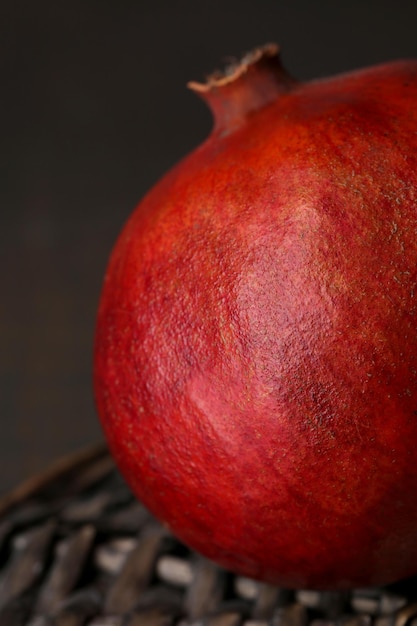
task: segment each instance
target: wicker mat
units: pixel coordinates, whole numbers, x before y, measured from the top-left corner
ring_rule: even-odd
[[[0,500],[0,626],[28,625],[33,626],[171,626],[267,626],[417,626],[417,579],[411,579],[390,587],[346,592],[289,591],[258,583],[223,570],[188,549],[152,518],[142,505],[136,501],[116,470],[106,448],[100,446],[60,462],[44,474],[23,485]]]

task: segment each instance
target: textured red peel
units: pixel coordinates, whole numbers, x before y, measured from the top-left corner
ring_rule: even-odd
[[[417,444],[417,334],[416,330],[417,238],[417,62],[405,60],[305,84],[289,80],[269,47],[245,71],[200,89],[215,114],[215,129],[205,143],[167,174],[139,205],[118,239],[107,270],[98,315],[95,351],[95,388],[98,410],[111,450],[130,485],[148,507],[190,545],[232,570],[288,587],[338,588],[386,583],[417,572],[417,472],[414,455]]]

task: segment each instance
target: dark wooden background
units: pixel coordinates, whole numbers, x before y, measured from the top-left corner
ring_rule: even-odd
[[[208,2],[192,0],[70,0],[5,0],[0,7],[1,128],[0,153],[1,170],[0,201],[1,306],[0,311],[0,492],[45,467],[55,458],[101,439],[91,391],[91,359],[95,312],[107,255],[123,222],[142,194],[165,170],[200,141],[210,130],[210,117],[203,104],[184,87],[188,79],[199,79],[221,64],[223,59],[271,40],[281,43],[286,67],[298,78],[307,79],[399,57],[417,56],[417,2],[366,0],[311,2],[307,0],[212,0]]]

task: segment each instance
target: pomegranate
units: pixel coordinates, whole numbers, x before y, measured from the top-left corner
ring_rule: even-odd
[[[278,47],[268,44],[203,84],[190,84],[212,108],[215,126],[209,138],[163,178],[138,206],[120,235],[110,259],[99,308],[95,349],[95,391],[103,428],[119,468],[138,497],[187,544],[230,570],[285,587],[341,588],[384,584],[417,573],[417,61],[399,61],[302,84],[289,77],[280,65]]]

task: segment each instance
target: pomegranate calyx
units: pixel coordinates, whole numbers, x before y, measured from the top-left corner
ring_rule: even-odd
[[[234,60],[226,66],[223,71],[217,70],[207,77],[206,83],[191,81],[186,85],[201,97],[209,107],[214,117],[214,130],[226,134],[239,127],[246,119],[249,114],[262,108],[273,101],[279,96],[287,92],[296,85],[297,81],[287,74],[281,65],[280,56],[280,49],[277,44],[272,43],[256,48],[243,56],[239,61]]]

